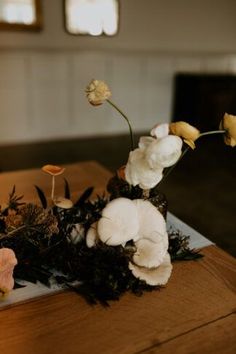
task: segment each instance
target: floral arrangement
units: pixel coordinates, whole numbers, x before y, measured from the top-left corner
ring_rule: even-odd
[[[50,176],[52,185],[50,197],[46,196],[38,185],[36,188],[41,205],[23,202],[23,196],[17,196],[15,186],[9,195],[7,206],[0,209],[0,293],[3,299],[14,288],[21,287],[21,279],[33,282],[39,281],[50,287],[52,280],[82,295],[91,303],[99,301],[105,305],[110,300],[117,300],[124,292],[129,291],[139,295],[146,291],[158,289],[167,284],[172,272],[172,262],[176,260],[193,260],[201,257],[198,251],[190,249],[188,243],[189,237],[181,234],[178,230],[168,230],[166,225],[167,203],[165,196],[159,191],[160,182],[169,175],[178,161],[191,149],[195,149],[195,141],[204,136],[212,134],[222,134],[227,145],[236,146],[236,116],[225,114],[220,124],[219,130],[201,133],[198,129],[185,122],[155,125],[148,136],[141,137],[137,148],[134,149],[133,133],[129,118],[110,100],[111,92],[104,81],[93,80],[86,89],[88,101],[94,106],[98,106],[106,102],[115,108],[127,122],[130,134],[131,148],[126,164],[118,169],[107,185],[108,195],[99,196],[95,199],[90,200],[94,187],[90,187],[75,201],[71,201],[69,182],[65,180],[64,196],[56,197],[55,192],[56,177],[63,174],[64,168],[52,165],[43,166],[42,171]]]

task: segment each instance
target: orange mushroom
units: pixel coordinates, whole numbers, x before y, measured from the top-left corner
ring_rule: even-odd
[[[51,197],[52,201],[54,201],[55,185],[55,176],[61,175],[65,170],[65,168],[59,166],[47,164],[42,167],[42,171],[45,171],[43,172],[47,173],[52,176],[52,184]]]

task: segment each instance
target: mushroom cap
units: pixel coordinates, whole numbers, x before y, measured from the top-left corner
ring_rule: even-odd
[[[97,229],[99,237],[101,241],[109,245],[114,246],[119,245],[128,241],[132,239],[136,239],[139,227],[139,223],[137,209],[134,203],[130,199],[124,198],[117,198],[108,203],[102,212],[102,216],[98,222]]]
[[[132,201],[135,205],[137,209],[138,217],[140,226],[138,233],[138,239],[145,238],[157,242],[160,236],[167,241],[167,248],[168,246],[168,238],[166,228],[166,224],[165,220],[163,216],[160,212],[150,201],[141,199],[136,199]]]
[[[164,242],[161,236],[159,236],[159,239],[157,243],[155,243],[151,240],[145,239],[141,239],[134,243],[137,249],[133,256],[133,262],[138,266],[150,268],[157,267],[162,263],[164,258],[167,251],[166,246],[165,248]]]
[[[62,174],[65,170],[65,168],[59,166],[47,164],[42,167],[42,171],[43,171],[53,176],[56,176]]]
[[[98,240],[97,226],[98,222],[96,222],[92,224],[87,232],[86,239],[86,244],[88,248],[90,248],[94,246],[95,246],[96,242],[97,238]]]
[[[169,253],[167,252],[162,263],[158,267],[154,268],[152,268],[140,267],[130,262],[129,263],[129,268],[134,276],[139,279],[145,281],[147,284],[152,286],[165,285],[168,281],[170,277],[172,270],[172,266]]]
[[[138,240],[135,243],[137,250],[134,255],[133,258],[134,263],[138,265],[150,268],[159,266],[161,264],[168,249],[168,237],[166,229],[166,224],[165,220],[163,216],[155,206],[149,201],[140,199],[137,199],[132,201],[136,205],[138,214],[139,222]]]
[[[73,202],[69,199],[63,197],[59,197],[53,200],[55,206],[59,207],[63,209],[69,209],[73,207]]]

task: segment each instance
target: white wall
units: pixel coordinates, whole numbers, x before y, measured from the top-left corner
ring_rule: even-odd
[[[44,27],[42,33],[14,33],[4,32],[0,33],[0,46],[10,48],[42,48],[99,49],[104,48],[108,49],[139,50],[205,52],[236,53],[236,0],[120,0],[121,6],[121,25],[119,34],[116,38],[99,37],[101,38],[78,37],[71,36],[66,33],[63,28],[63,23],[62,0],[42,0],[43,7]]]
[[[126,126],[108,106],[92,107],[85,100],[84,89],[91,78],[105,79],[112,89],[114,101],[118,103],[129,116],[136,131],[148,129],[158,121],[169,121],[171,114],[173,79],[175,73],[180,71],[197,72],[221,72],[236,73],[236,23],[235,19],[236,0],[204,0],[199,1],[183,0],[121,0],[121,32],[116,38],[95,38],[70,36],[64,33],[62,25],[62,0],[43,0],[45,23],[44,30],[40,33],[0,33],[0,117],[1,121],[0,144],[18,142],[77,136],[114,134],[127,131]]]

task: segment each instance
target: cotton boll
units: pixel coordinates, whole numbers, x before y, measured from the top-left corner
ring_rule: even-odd
[[[169,167],[175,164],[181,156],[182,142],[181,138],[175,136],[169,135],[161,139],[156,140],[149,145],[145,151],[145,157],[148,164],[153,169],[162,167],[163,168]]]
[[[100,240],[108,245],[114,246],[122,244],[132,239],[136,239],[139,227],[139,223],[137,211],[136,207],[130,199],[124,198],[118,198],[113,200],[103,209],[101,218],[98,222],[97,229]]]

